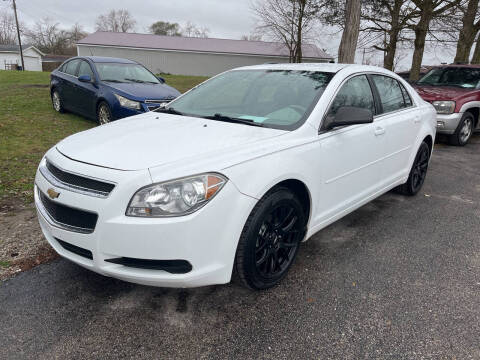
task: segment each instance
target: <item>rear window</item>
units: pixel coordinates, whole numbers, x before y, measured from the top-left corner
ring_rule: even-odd
[[[400,85],[396,79],[390,77],[379,75],[372,75],[372,79],[377,89],[380,96],[380,99],[383,110],[382,113],[386,113],[391,112],[407,107],[405,103],[404,96],[401,89]]]
[[[63,72],[67,73],[67,74],[75,76],[76,74],[77,67],[80,60],[79,59],[75,59],[75,60],[70,61],[66,64],[63,67]]]

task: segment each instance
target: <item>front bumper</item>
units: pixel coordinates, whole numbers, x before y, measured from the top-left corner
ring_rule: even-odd
[[[141,187],[151,182],[148,171],[125,172],[79,163],[64,157],[54,149],[46,155],[51,162],[66,170],[75,169],[76,173],[114,181],[117,185],[107,198],[98,198],[54,187],[38,170],[35,181],[35,203],[41,228],[48,242],[60,255],[84,267],[101,274],[140,284],[170,287],[193,287],[226,283],[230,280],[237,243],[246,220],[256,200],[240,193],[230,180],[213,200],[195,213],[181,217],[159,218],[150,219],[125,216],[126,207],[133,193]],[[46,194],[49,188],[53,188],[61,194],[55,201],[63,205],[99,214],[94,231],[88,234],[70,231],[59,226],[49,219],[39,198],[38,191]],[[191,270],[186,273],[173,273],[162,270],[140,268],[112,263],[107,260],[122,257],[143,260],[183,260],[191,264]],[[91,253],[91,258],[70,251],[61,245],[62,241]]]
[[[462,119],[463,113],[454,113],[452,114],[447,115],[441,114],[437,114],[437,133],[446,134],[453,134],[458,126],[458,125]]]

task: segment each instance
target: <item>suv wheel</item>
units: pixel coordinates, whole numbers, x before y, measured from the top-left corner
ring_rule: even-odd
[[[287,188],[279,187],[266,194],[257,204],[251,213],[244,227],[237,249],[234,268],[243,284],[252,289],[266,289],[275,285],[285,277],[297,254],[299,245],[305,234],[306,218],[302,205],[295,195]]]
[[[474,128],[474,118],[472,114],[467,112],[463,116],[454,134],[449,137],[449,141],[452,145],[461,146],[465,146],[470,138],[473,132]]]
[[[412,166],[408,179],[406,183],[396,188],[397,192],[405,195],[412,196],[416,195],[422,187],[426,177],[429,161],[430,153],[430,149],[426,142],[422,142],[417,153]]]

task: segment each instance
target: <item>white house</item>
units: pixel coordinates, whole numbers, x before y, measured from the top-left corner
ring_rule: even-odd
[[[0,69],[5,70],[15,68],[15,65],[21,66],[22,64],[18,45],[0,45]],[[25,68],[25,70],[32,71],[42,71],[42,56],[45,56],[42,52],[32,45],[22,45]]]

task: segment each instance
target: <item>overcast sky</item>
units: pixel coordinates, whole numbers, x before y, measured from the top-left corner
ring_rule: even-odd
[[[210,31],[210,37],[239,39],[242,35],[251,33],[255,26],[255,20],[250,9],[250,0],[91,0],[16,0],[20,20],[28,26],[43,18],[48,17],[60,23],[62,27],[67,28],[77,22],[82,25],[86,31],[93,32],[95,19],[98,15],[106,13],[112,9],[128,9],[137,22],[136,32],[146,32],[149,25],[156,21],[178,22],[182,25],[189,21],[201,27],[207,27]],[[454,54],[454,50],[443,47],[434,48],[430,46],[425,53],[423,64],[437,64],[441,62],[452,62]],[[325,29],[318,38],[317,45],[336,57],[340,36],[339,34],[332,34],[333,30]],[[405,50],[399,68],[408,69],[411,63],[411,50]],[[372,61],[382,65],[382,54],[378,52],[370,56]],[[0,1],[0,11],[4,11],[10,6],[8,2]],[[359,50],[356,61],[361,63],[363,50]]]

